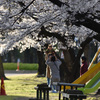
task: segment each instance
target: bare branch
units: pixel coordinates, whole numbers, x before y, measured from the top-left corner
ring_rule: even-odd
[[[9,17],[10,18],[11,18],[20,14],[21,14],[14,22],[12,25],[13,26],[15,22],[19,19],[28,8],[35,0],[33,0],[25,7],[17,14]]]

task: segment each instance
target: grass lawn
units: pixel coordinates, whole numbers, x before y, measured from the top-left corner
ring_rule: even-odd
[[[46,77],[43,77],[39,78],[35,75],[37,74],[29,74],[31,75],[27,74],[26,75],[12,76],[6,77],[10,79],[9,80],[5,80],[4,82],[5,84],[5,88],[7,96],[0,96],[0,100],[12,100],[17,97],[21,96],[22,97],[30,97],[31,99],[31,97],[35,98],[36,96],[36,90],[33,88],[38,84],[47,82],[46,81]],[[56,94],[50,93],[50,95],[53,95],[51,96],[55,97],[59,94],[54,95]]]
[[[34,89],[35,86],[40,83],[46,82],[46,78],[42,77],[44,78],[38,78],[37,79],[36,74],[27,75],[26,73],[26,75],[16,76],[12,77],[14,76],[7,77],[11,80],[5,80],[5,86],[7,95],[9,95],[16,96],[14,95],[19,96],[34,97],[35,97],[35,93],[36,91]]]
[[[44,83],[46,82],[46,78],[45,77],[41,77],[41,78],[36,77],[36,74],[29,74],[31,75],[27,74],[26,75],[12,76],[7,77],[9,78],[9,80],[5,80],[4,82],[5,84],[5,88],[7,96],[0,96],[0,100],[20,100],[20,99],[14,99],[16,98],[27,97],[31,98],[31,97],[35,98],[36,96],[36,90],[34,90],[34,88],[37,84]],[[58,93],[50,93],[50,100],[58,100]],[[89,97],[85,100],[100,100],[100,97],[97,97],[97,98],[92,95],[91,96],[93,97],[90,97],[90,94]],[[21,100],[24,100],[22,98]]]
[[[33,63],[35,64],[25,63],[19,63],[19,69],[22,70],[37,70],[38,68],[38,64]],[[17,68],[17,63],[3,63],[4,69],[5,70],[16,70]]]

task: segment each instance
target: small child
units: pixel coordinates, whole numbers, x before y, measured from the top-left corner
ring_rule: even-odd
[[[54,49],[53,49],[51,44],[49,44],[47,49],[46,52],[47,55],[55,53]]]
[[[80,70],[80,76],[84,74],[88,69],[88,66],[86,61],[86,57],[84,56],[80,59],[82,60],[82,64]]]

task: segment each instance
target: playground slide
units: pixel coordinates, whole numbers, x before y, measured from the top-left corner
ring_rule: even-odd
[[[94,77],[100,70],[100,62],[98,63],[93,67],[86,72],[80,77],[73,82],[71,83],[76,84],[84,84]],[[66,89],[69,89],[71,87],[66,86]]]
[[[87,93],[85,94],[95,92],[100,86],[100,70],[90,81],[86,84],[84,88],[79,88],[77,89],[83,91],[83,93]]]
[[[100,70],[100,62],[98,63],[93,67],[86,72],[80,77],[73,82],[75,84],[84,84],[94,77]]]

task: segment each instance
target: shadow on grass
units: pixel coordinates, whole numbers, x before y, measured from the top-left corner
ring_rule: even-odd
[[[0,96],[0,100],[25,100],[34,99],[30,97],[19,96]]]
[[[5,80],[9,80],[9,77],[8,79],[5,75],[4,77],[0,77],[0,79],[3,78]]]

